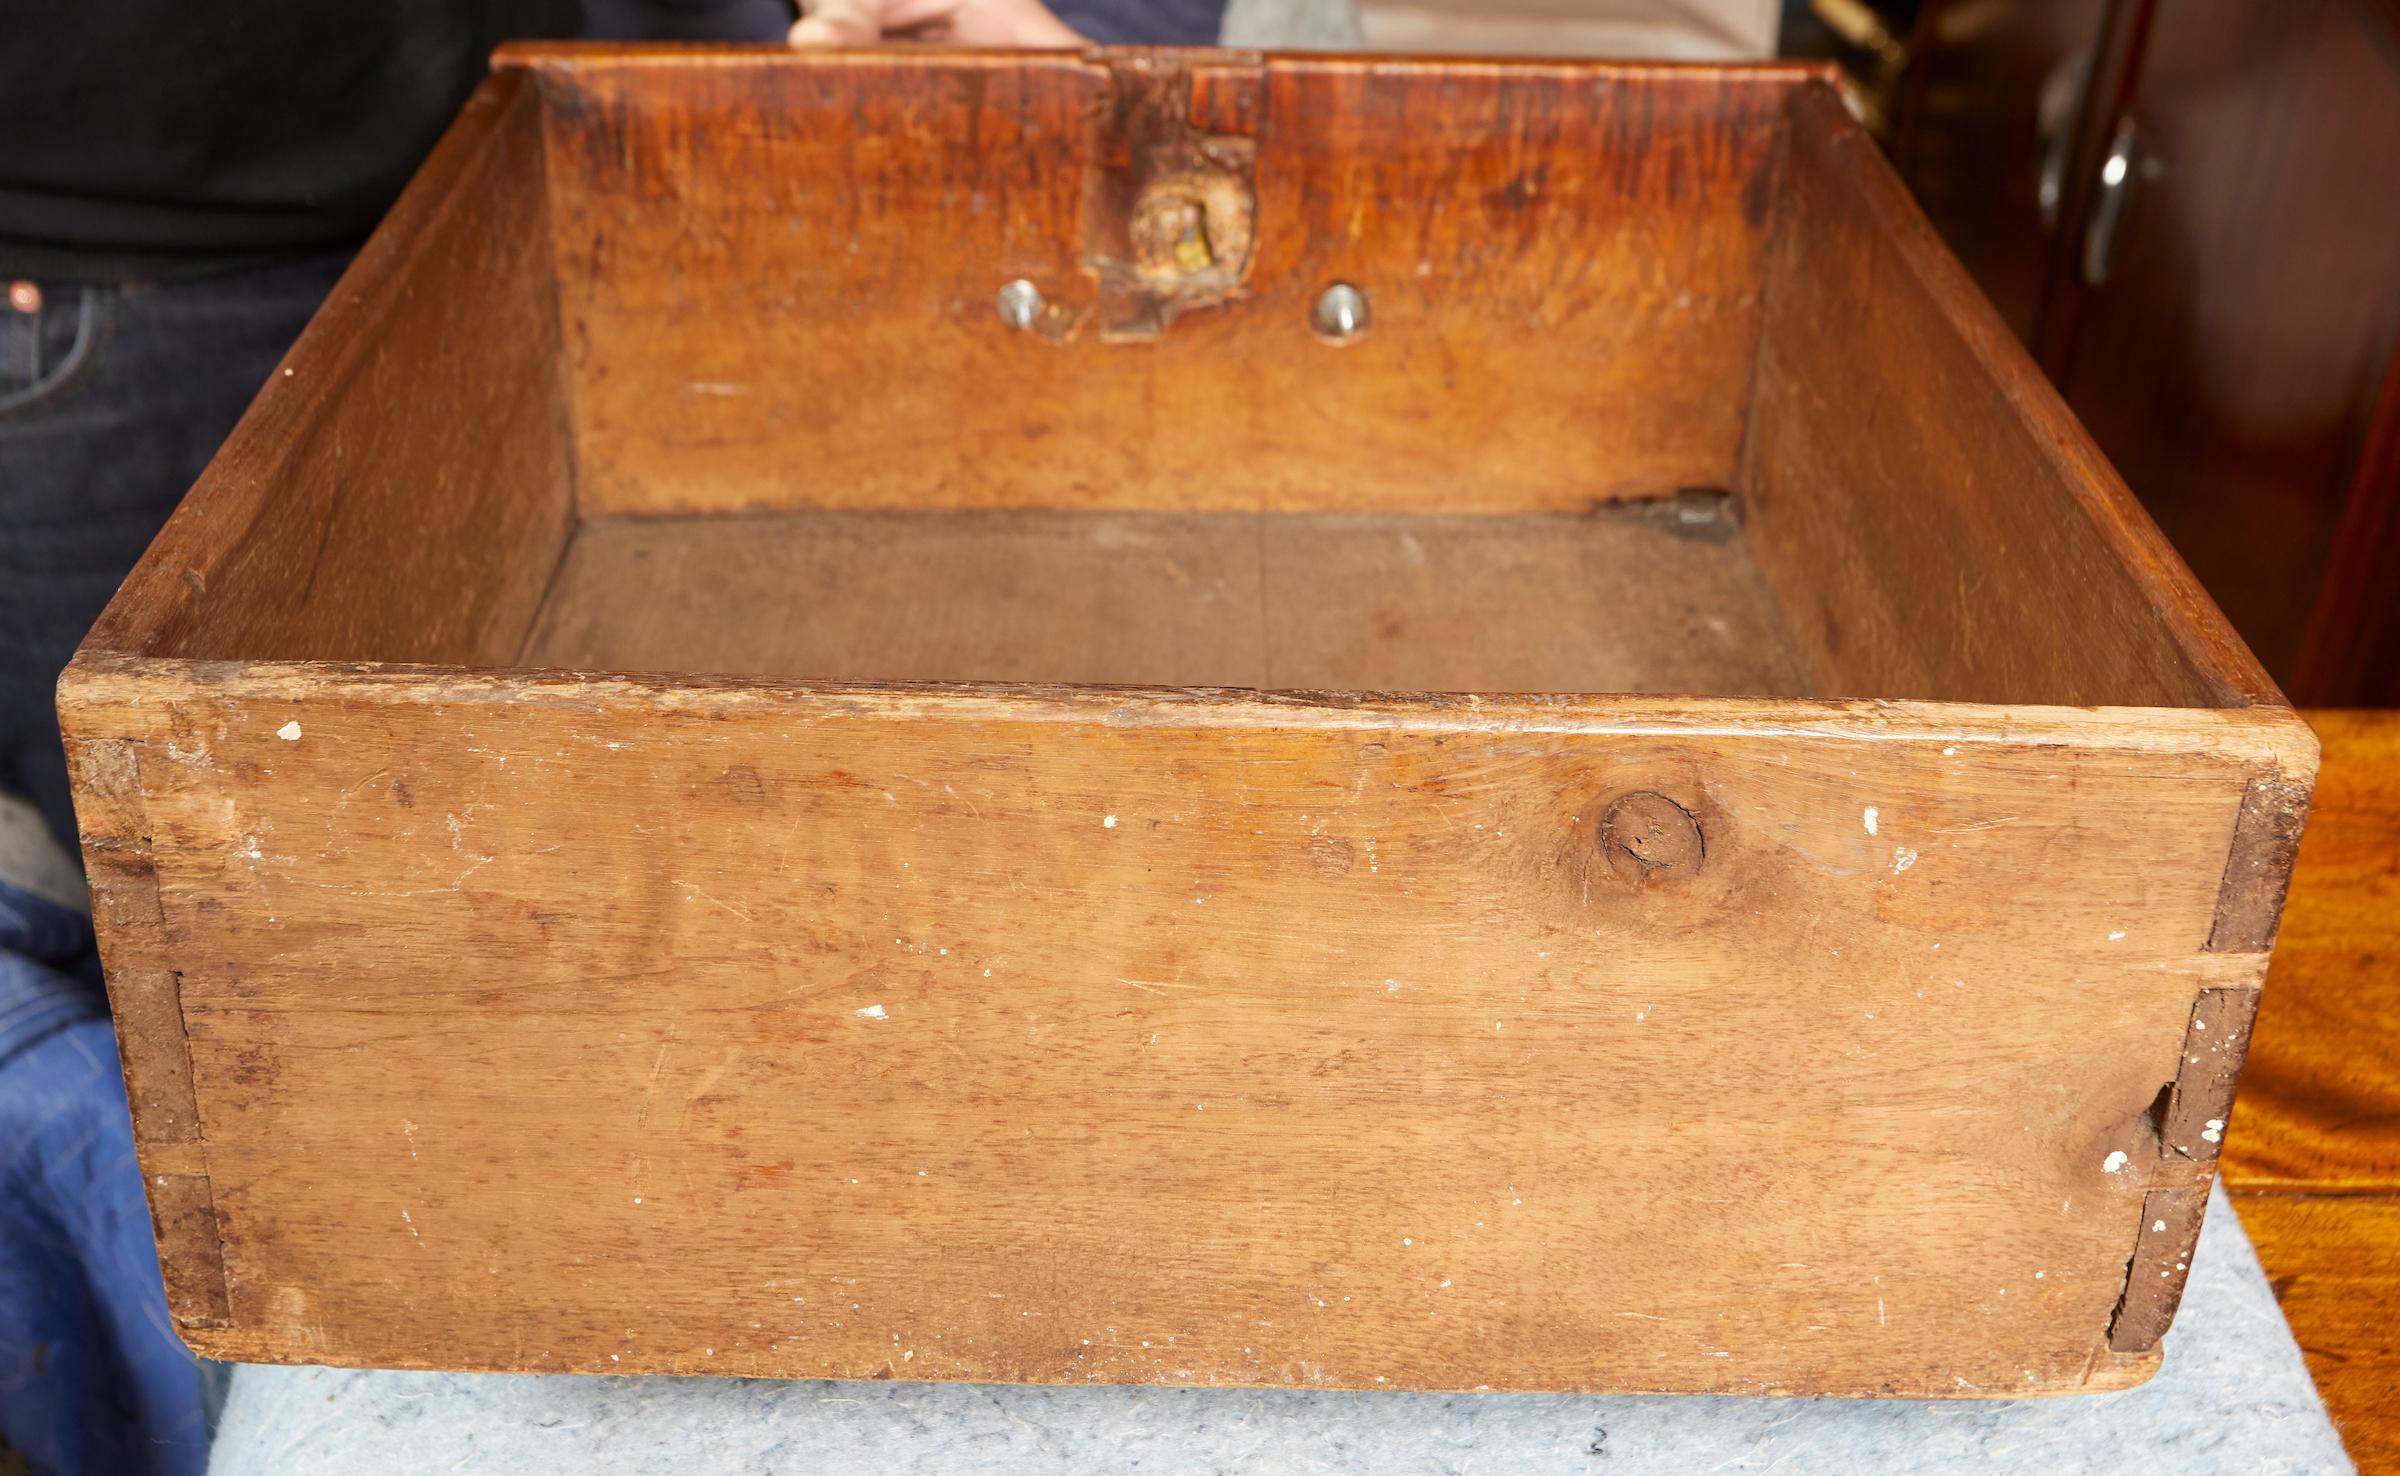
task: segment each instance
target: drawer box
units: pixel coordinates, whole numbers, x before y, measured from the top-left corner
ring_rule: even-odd
[[[195,1348],[232,1359],[497,1369],[1404,1388],[2012,1396],[2122,1386],[2152,1370],[2188,1264],[2315,765],[2315,744],[1949,258],[1817,70],[1392,61],[1212,53],[995,56],[575,49],[509,50],[92,634],[60,690],[107,963],[174,1317]]]

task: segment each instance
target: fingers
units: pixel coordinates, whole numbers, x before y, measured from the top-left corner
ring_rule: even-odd
[[[789,30],[788,39],[793,46],[870,46],[883,38],[882,5],[879,0],[805,0],[806,14]]]
[[[1025,48],[1078,47],[1084,38],[1056,18],[1040,0],[967,0],[958,6],[953,22],[953,37],[962,45]]]
[[[898,34],[962,45],[1010,48],[1080,47],[1084,38],[1060,21],[1038,0],[803,0],[808,12],[788,33],[793,46],[866,46]]]

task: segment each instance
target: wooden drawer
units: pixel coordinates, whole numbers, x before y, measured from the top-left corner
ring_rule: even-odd
[[[509,51],[90,637],[60,695],[172,1309],[193,1346],[220,1357],[405,1366],[1037,1381],[2006,1396],[2120,1386],[2147,1374],[2180,1291],[2315,767],[2316,748],[1810,69],[1405,62],[1209,53],[1018,57],[562,49]],[[1339,337],[1316,309],[1333,283],[1363,294],[1365,328]],[[1045,304],[1012,327],[995,294],[1022,279]]]

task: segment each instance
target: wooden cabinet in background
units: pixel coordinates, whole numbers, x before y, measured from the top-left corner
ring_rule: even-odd
[[[1916,60],[1896,114],[1893,151],[1922,204],[2269,669],[2303,703],[2400,704],[2400,515],[2400,81],[2400,3],[2370,0],[1939,0],[1925,7],[1914,35]]]

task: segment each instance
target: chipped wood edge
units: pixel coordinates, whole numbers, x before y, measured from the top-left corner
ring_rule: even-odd
[[[119,654],[87,642],[61,680],[61,708],[145,709],[174,696],[226,701],[332,700],[397,705],[545,705],[596,713],[621,706],[696,717],[772,711],[799,721],[937,719],[1037,723],[1096,723],[1119,728],[1183,727],[1497,733],[1592,736],[1709,736],[1902,742],[2002,748],[2056,747],[2189,758],[2221,764],[2231,785],[2261,768],[2314,775],[2315,736],[2289,709],[2017,706],[1916,701],[1583,694],[1558,695],[1289,691],[1006,683],[780,681],[718,676],[666,676],[379,663],[209,661]]]
[[[223,1251],[192,1075],[188,1038],[141,789],[142,742],[121,739],[76,737],[68,745],[93,911],[131,1113],[136,1152],[145,1183],[169,1310],[180,1329],[215,1329],[231,1321]]]
[[[2119,1354],[2156,1350],[2179,1309],[2205,1213],[2313,791],[2318,755],[2311,731],[2309,743],[2297,745],[2279,763],[2253,772],[2241,792],[2206,953],[2225,966],[2196,996],[2178,1069],[2157,1110],[2155,1163],[2147,1165],[2157,1186],[2146,1191],[2128,1263],[2126,1285],[2108,1327],[2108,1347]]]
[[[2314,763],[2298,778],[2282,772],[2253,779],[2243,797],[2221,885],[2208,952],[2267,954],[2275,940],[2313,793]]]

